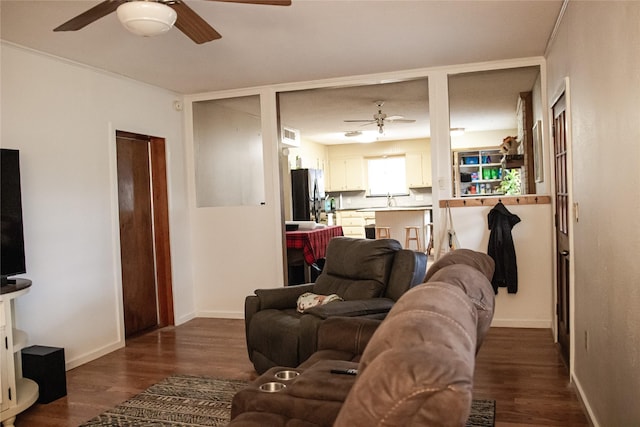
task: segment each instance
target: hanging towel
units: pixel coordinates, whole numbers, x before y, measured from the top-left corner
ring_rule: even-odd
[[[499,287],[507,287],[508,293],[517,293],[518,287],[518,280],[516,256],[514,244],[511,231],[516,224],[521,221],[519,217],[509,212],[503,204],[500,202],[491,209],[488,215],[488,226],[490,233],[488,248],[488,255],[494,259],[495,263],[495,270],[492,281],[492,285],[496,295]]]

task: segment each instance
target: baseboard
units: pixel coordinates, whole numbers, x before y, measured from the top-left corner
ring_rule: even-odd
[[[499,327],[522,328],[530,328],[551,329],[552,324],[550,320],[519,319],[498,319],[494,318],[491,324],[492,327]]]
[[[582,387],[580,382],[576,376],[572,374],[571,381],[575,387],[577,396],[580,402],[586,411],[586,415],[591,426],[596,427],[600,427],[596,417],[592,410],[588,400],[585,395]]]
[[[185,323],[197,317],[198,317],[195,312],[190,312],[192,313],[187,314],[174,319],[175,325],[177,326]]]
[[[125,346],[125,341],[123,340],[108,345],[94,351],[90,352],[78,357],[65,361],[65,370],[67,371],[79,366],[85,364],[108,354]]]
[[[198,311],[195,317],[212,318],[237,319],[244,319],[244,311]]]

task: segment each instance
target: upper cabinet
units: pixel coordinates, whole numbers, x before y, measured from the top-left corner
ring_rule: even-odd
[[[405,157],[406,159],[406,180],[408,188],[419,188],[432,187],[432,176],[430,151],[426,151],[424,152],[417,152],[407,153]]]
[[[329,178],[327,191],[364,191],[365,187],[363,157],[350,157],[348,158],[333,159],[329,161]]]

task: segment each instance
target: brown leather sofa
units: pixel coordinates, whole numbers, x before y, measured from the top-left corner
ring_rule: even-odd
[[[274,366],[297,366],[316,351],[318,328],[326,319],[337,316],[384,318],[398,298],[413,286],[423,282],[426,271],[427,258],[424,253],[402,249],[400,243],[392,239],[356,239],[344,237],[335,237],[328,244],[325,266],[315,283],[271,289],[259,289],[245,299],[245,321],[247,345],[249,356],[257,372],[262,373]],[[311,308],[300,314],[296,309],[296,301],[305,291],[320,295],[336,294],[344,300]]]
[[[458,250],[444,256],[429,269],[427,283],[412,288],[399,299],[384,320],[338,317],[326,320],[319,328],[318,349],[307,361],[295,368],[273,367],[233,398],[230,427],[392,426],[464,426],[469,415],[471,405],[475,356],[490,325],[493,316],[495,295],[490,282],[494,267],[492,259],[485,254],[466,250]],[[277,378],[280,371],[296,371],[299,375],[287,381]],[[268,392],[260,390],[270,383],[285,385],[280,391]],[[357,376],[331,373],[336,369],[357,369]]]

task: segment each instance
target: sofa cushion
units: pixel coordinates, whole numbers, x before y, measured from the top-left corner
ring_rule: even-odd
[[[484,337],[490,328],[494,313],[494,292],[490,280],[478,270],[468,265],[462,264],[448,265],[438,270],[431,276],[430,281],[437,281],[449,283],[462,289],[467,295],[476,308],[478,314],[477,325],[477,335],[476,352],[480,349]]]
[[[372,425],[463,425],[470,411],[476,344],[476,308],[459,287],[443,282],[432,282],[414,287],[402,296],[373,335],[361,358],[358,377],[337,418],[335,426]]]
[[[318,350],[299,366],[299,368],[305,369],[322,360],[342,360],[346,361],[359,362],[363,351],[375,331],[381,323],[381,321],[362,317],[330,317],[322,324],[318,330]]]
[[[364,239],[355,239],[343,237],[337,237],[330,240],[327,250],[327,258],[322,274],[317,278],[312,292],[319,294],[328,295],[334,293],[347,300],[382,297],[390,275],[395,253],[401,249],[400,243],[392,239],[380,239],[375,241]]]

